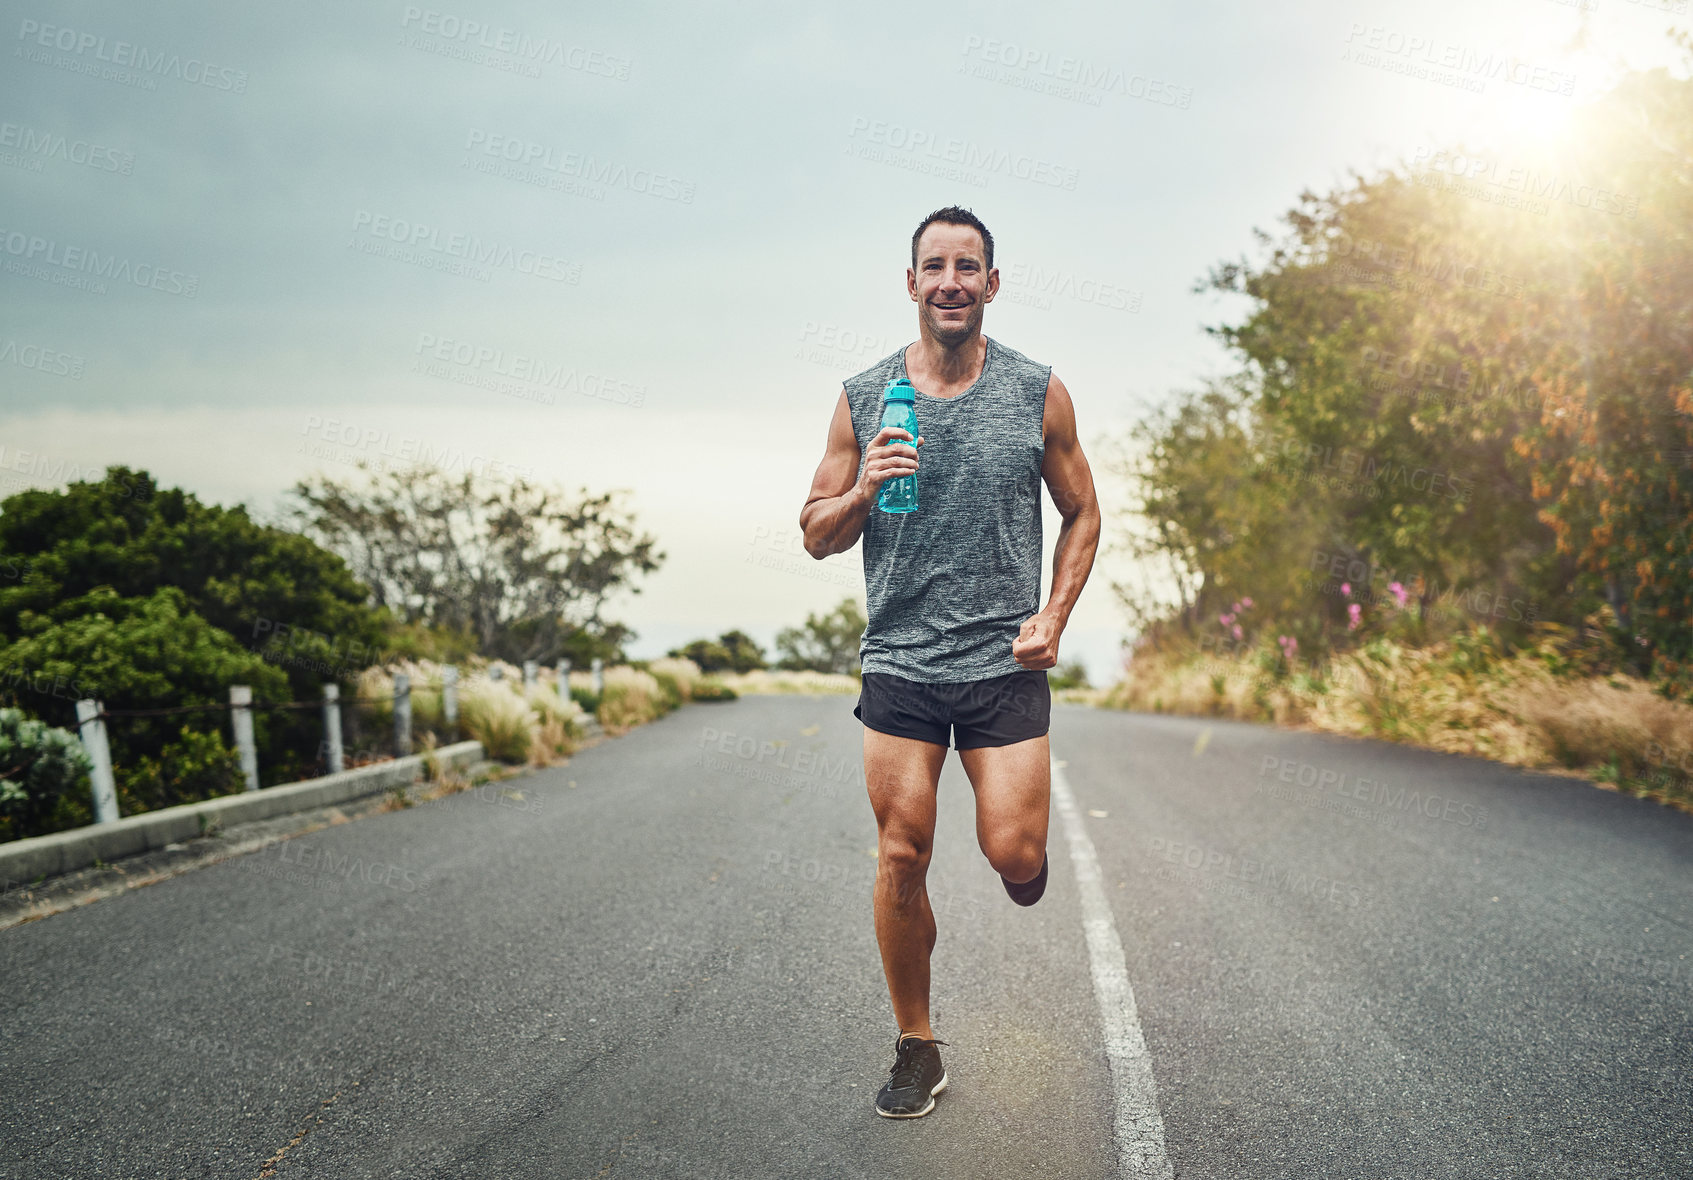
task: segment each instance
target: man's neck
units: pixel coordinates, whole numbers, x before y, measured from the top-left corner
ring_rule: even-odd
[[[986,338],[978,331],[953,346],[945,345],[924,332],[905,357],[908,374],[940,389],[951,389],[959,393],[973,384],[979,377],[985,361]]]

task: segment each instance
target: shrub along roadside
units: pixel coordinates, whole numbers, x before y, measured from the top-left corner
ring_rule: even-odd
[[[122,598],[105,586],[56,607],[52,615],[28,616],[28,634],[0,647],[0,681],[15,694],[19,705],[68,730],[75,724],[74,701],[84,697],[100,699],[107,709],[120,713],[107,724],[119,811],[125,815],[232,793],[243,788],[224,710],[229,684],[250,684],[257,700],[287,700],[290,687],[289,676],[187,607],[186,593],[176,586],[162,586],[147,598]],[[294,723],[278,711],[256,710],[252,718],[264,781],[278,783],[276,734]],[[44,812],[33,820],[47,826],[15,829],[15,836],[40,835],[92,821],[91,804],[82,799],[56,820]],[[208,705],[207,711],[169,716],[121,715],[121,711],[171,708]]]
[[[457,727],[445,723],[441,687],[442,664],[410,659],[384,668],[368,668],[358,676],[357,695],[365,701],[344,706],[346,763],[350,767],[384,759],[392,755],[394,675],[402,671],[410,677],[413,747],[422,752],[465,737],[482,742],[487,758],[510,765],[551,766],[573,755],[587,736],[588,712],[577,702],[594,694],[575,679],[591,682],[590,675],[573,673],[569,703],[559,697],[556,672],[543,669],[539,683],[525,689],[519,669],[496,662],[461,665]],[[76,734],[28,718],[21,710],[0,708],[0,842],[93,823],[87,759]],[[167,759],[142,755],[120,776],[119,801],[122,815],[136,814],[191,799],[211,798],[241,789],[235,757],[219,737],[181,725]],[[601,726],[614,737],[672,711],[690,700],[732,700],[734,691],[686,659],[664,659],[646,665],[605,668],[605,693],[599,709]],[[500,680],[488,674],[498,664]]]
[[[1137,650],[1124,679],[1103,695],[1102,704],[1118,708],[1257,721],[1394,741],[1452,753],[1475,755],[1526,768],[1573,772],[1594,782],[1693,812],[1693,706],[1667,699],[1642,680],[1619,674],[1591,675],[1569,661],[1559,628],[1542,627],[1534,644],[1508,654],[1485,626],[1445,642],[1418,649],[1383,637],[1316,666],[1288,660],[1286,652],[1261,648],[1219,651],[1170,642]]]
[[[604,669],[604,696],[598,711],[598,718],[608,734],[619,736],[635,726],[654,720],[692,700],[733,700],[736,694],[715,677],[702,676],[699,666],[687,658],[668,657],[663,659]]]
[[[75,734],[28,718],[17,708],[0,708],[0,841],[60,830],[93,821],[89,786],[90,761]]]
[[[594,696],[591,673],[571,672],[569,705],[559,697],[556,669],[541,668],[537,683],[525,690],[520,669],[500,661],[474,662],[460,671],[458,732],[448,732],[441,709],[441,666],[430,661],[404,661],[390,669],[368,668],[360,677],[358,695],[375,699],[360,719],[361,731],[373,734],[372,746],[381,750],[392,725],[393,672],[405,671],[411,678],[414,742],[457,740],[461,736],[481,741],[490,760],[541,766],[552,765],[574,753],[585,737],[587,716],[594,714],[607,734],[615,736],[662,716],[692,700],[734,700],[735,693],[687,659],[667,658],[603,669],[604,697]],[[502,676],[496,680],[490,674],[497,666]]]
[[[441,690],[443,665],[422,660],[398,662],[391,667],[366,669],[359,677],[359,695],[372,701],[360,708],[359,733],[371,733],[369,749],[387,752],[393,725],[392,698],[395,673],[404,672],[411,681],[413,745],[444,744],[464,738],[480,741],[488,758],[501,762],[539,766],[552,765],[574,753],[586,735],[586,711],[579,705],[573,676],[571,702],[559,698],[556,672],[544,668],[536,685],[525,688],[520,670],[500,661],[476,662],[460,667],[457,726],[446,724]],[[496,667],[501,674],[498,680],[490,675]]]

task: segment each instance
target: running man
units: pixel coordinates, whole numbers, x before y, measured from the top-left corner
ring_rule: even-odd
[[[937,931],[925,884],[935,830],[937,785],[949,744],[955,745],[976,797],[978,844],[1016,903],[1031,906],[1043,895],[1048,873],[1050,669],[1058,663],[1060,636],[1090,573],[1100,533],[1100,516],[1069,393],[1050,369],[982,334],[983,313],[999,289],[992,235],[974,214],[955,205],[928,215],[914,233],[906,288],[918,311],[919,339],[845,382],[800,521],[807,551],[817,560],[847,550],[863,536],[868,622],[861,646],[862,690],[854,714],[863,722],[866,784],[879,829],[874,909],[876,933],[898,1030],[892,1076],[876,1096],[877,1113],[894,1119],[926,1116],[947,1080],[930,1022],[930,959]],[[880,425],[883,388],[903,376],[914,385],[920,438]],[[1049,602],[1040,610],[1043,478],[1062,517]],[[919,511],[895,516],[874,508],[883,481],[918,472]]]

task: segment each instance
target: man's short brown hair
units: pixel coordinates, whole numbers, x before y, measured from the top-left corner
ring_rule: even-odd
[[[986,256],[985,269],[990,272],[993,268],[994,244],[993,237],[983,222],[969,210],[956,206],[948,206],[930,213],[918,226],[912,237],[911,253],[913,270],[917,270],[917,254],[919,240],[922,234],[930,225],[938,222],[972,227],[979,232],[983,242]]]

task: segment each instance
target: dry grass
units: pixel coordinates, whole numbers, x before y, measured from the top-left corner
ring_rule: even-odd
[[[691,660],[684,658],[665,658],[649,662],[648,669],[649,673],[662,683],[667,676],[678,686],[683,701],[690,698],[693,687],[704,677],[701,668]]]
[[[524,688],[520,667],[499,661],[475,661],[462,669],[459,685],[459,724],[466,736],[482,742],[488,758],[516,764],[551,765],[575,752],[585,735],[586,714],[577,703],[560,697],[556,668],[540,668],[537,684]],[[603,669],[604,690],[597,717],[608,736],[619,736],[661,716],[716,685],[725,684],[741,693],[856,693],[859,682],[852,677],[802,672],[755,672],[740,676],[705,676],[691,659],[668,658],[649,662],[644,670],[622,665]],[[358,695],[377,699],[370,705],[371,723],[380,728],[391,724],[394,671],[404,671],[411,676],[414,728],[422,741],[441,729],[441,664],[405,661],[386,668],[369,668],[360,675]],[[572,670],[569,688],[591,695],[595,689],[592,672]],[[504,673],[498,681],[488,675],[496,666]]]
[[[670,706],[658,679],[647,672],[625,666],[615,666],[603,670],[604,692],[598,712],[600,723],[610,736],[619,736],[635,726],[649,722],[669,711]]]
[[[498,660],[461,668],[458,692],[459,726],[467,737],[482,742],[487,757],[510,763],[547,766],[573,754],[584,734],[584,713],[578,704],[566,701],[558,696],[556,671],[543,669],[536,685],[524,687],[520,669]],[[445,729],[441,688],[443,666],[429,661],[401,661],[387,668],[375,667],[364,670],[358,680],[358,696],[375,699],[367,707],[374,725],[382,728],[391,723],[394,673],[405,672],[411,679],[414,732],[423,746],[430,746]],[[492,679],[488,673],[496,665],[503,671],[502,679]]]
[[[459,720],[466,733],[473,739],[481,742],[487,758],[504,762],[521,763],[531,759],[532,731],[539,727],[540,720],[519,691],[515,693],[506,683],[477,678],[461,686],[459,693]]]
[[[851,675],[798,671],[758,670],[739,674],[724,673],[716,678],[740,695],[776,695],[783,694],[824,695],[857,694],[860,686],[859,680]]]
[[[1250,661],[1184,651],[1138,652],[1125,679],[1106,693],[1100,703],[1113,707],[1259,721],[1396,741],[1447,752],[1479,756],[1526,768],[1565,771],[1693,812],[1693,707],[1664,699],[1639,680],[1620,676],[1585,678],[1554,675],[1534,650],[1505,657],[1459,643],[1418,649],[1380,640],[1337,659],[1324,669],[1277,676]]]

